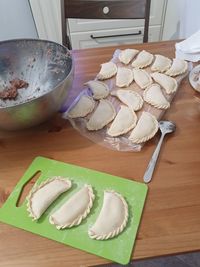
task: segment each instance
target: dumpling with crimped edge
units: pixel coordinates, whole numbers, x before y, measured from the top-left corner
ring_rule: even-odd
[[[143,68],[149,66],[152,62],[154,58],[154,56],[150,53],[144,50],[140,52],[137,57],[132,63],[132,67],[137,68]]]
[[[99,73],[97,75],[97,79],[102,80],[108,79],[114,76],[117,72],[117,68],[116,64],[110,61],[111,62],[108,62],[101,64],[101,68]]]
[[[88,115],[88,114],[92,112],[95,106],[95,102],[92,97],[90,97],[86,95],[82,95],[78,101],[70,110],[67,115],[69,118],[73,118],[84,117]]]
[[[109,94],[109,89],[108,85],[103,82],[95,80],[92,80],[85,83],[85,85],[87,85],[90,89],[92,91],[93,97],[96,101],[97,100],[102,99],[107,97]]]
[[[103,100],[100,100],[98,105],[96,109],[90,118],[86,125],[87,129],[92,131],[93,130],[97,130],[101,129],[113,120],[116,115],[116,112],[111,102],[107,100],[101,99]]]
[[[57,229],[72,228],[70,227],[76,226],[80,224],[84,218],[86,218],[90,211],[93,205],[93,202],[95,198],[92,188],[90,185],[84,185],[79,191],[72,195],[72,197],[67,200],[61,207],[52,214],[50,215],[49,220],[50,223],[56,226]]]
[[[134,79],[138,86],[143,89],[147,87],[152,83],[152,79],[148,72],[144,71],[146,70],[140,70],[142,69],[135,68],[134,70],[133,68],[133,73]]]
[[[170,76],[176,76],[182,74],[186,72],[188,68],[188,65],[186,61],[181,59],[175,58],[174,57],[173,62],[171,66],[165,73]]]
[[[140,110],[142,108],[143,104],[143,100],[141,96],[136,92],[132,90],[128,90],[118,89],[117,91],[113,91],[112,90],[111,95],[118,97],[119,100],[130,108],[131,110],[136,111]]]
[[[158,130],[158,122],[156,118],[151,113],[147,112],[144,111],[138,121],[136,126],[132,131],[129,137],[129,140],[133,141],[132,142],[137,144],[142,143],[150,139],[155,135]]]
[[[158,72],[162,72],[160,73],[167,71],[170,67],[172,62],[170,58],[169,60],[169,58],[162,55],[155,55],[155,60],[152,66],[151,65],[151,69],[154,73],[156,71]]]
[[[124,63],[126,65],[130,63],[134,57],[138,54],[139,50],[133,49],[125,49],[121,51],[119,55],[119,58],[120,62]]]
[[[128,132],[135,127],[137,121],[137,117],[134,111],[129,108],[130,107],[125,106],[121,106],[121,107],[115,118],[107,132],[109,136],[115,137],[124,134]]]
[[[117,72],[116,81],[116,86],[121,87],[127,87],[132,83],[133,79],[133,75],[132,70],[125,67],[119,67]]]
[[[126,201],[123,196],[116,192],[112,190],[105,190],[104,193],[103,205],[94,225],[88,230],[89,237],[93,239],[100,240],[106,240],[114,237],[120,234],[125,228],[127,224],[128,220],[128,206]]]
[[[176,79],[173,78],[161,73],[155,72],[151,74],[151,75],[155,82],[156,82],[162,86],[165,90],[167,94],[171,94],[175,92],[176,92],[176,91],[178,87],[178,85]]]
[[[153,84],[146,88],[143,94],[143,97],[146,102],[159,109],[166,109],[170,107],[170,104],[165,97],[162,92],[161,88],[159,84]]]
[[[63,177],[57,176],[56,177],[52,177],[43,182],[38,186],[34,186],[27,197],[27,209],[29,213],[29,216],[33,218],[33,220],[38,220],[41,216],[45,211],[53,202],[55,200],[63,193],[67,191],[67,190],[71,188],[71,182],[70,180]]]

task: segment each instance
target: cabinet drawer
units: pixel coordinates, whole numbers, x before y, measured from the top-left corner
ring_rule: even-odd
[[[71,37],[72,48],[75,49],[80,49],[97,47],[110,46],[128,44],[138,43],[142,43],[143,41],[143,31],[144,31],[143,27],[137,27],[137,28],[115,29],[111,30],[93,31],[81,32],[71,33],[70,37]],[[160,26],[151,26],[149,29],[149,41],[151,42],[155,41],[159,41],[160,37]],[[141,31],[141,34],[137,35],[133,35],[138,32]]]
[[[111,20],[107,19],[109,20],[90,19],[92,20],[86,19],[69,19],[69,25],[70,31],[71,33],[85,31],[97,30],[112,29],[129,28],[140,27],[144,26],[144,21],[143,19],[131,20]],[[150,26],[157,25],[161,25],[162,21],[164,6],[166,0],[153,0],[151,1],[150,20]]]

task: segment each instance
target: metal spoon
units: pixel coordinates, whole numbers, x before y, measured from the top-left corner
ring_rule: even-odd
[[[176,126],[173,122],[169,121],[160,121],[159,123],[159,127],[162,133],[159,141],[155,150],[149,163],[143,178],[144,182],[147,183],[151,181],[153,173],[159,154],[163,140],[166,134],[174,132],[176,130]]]

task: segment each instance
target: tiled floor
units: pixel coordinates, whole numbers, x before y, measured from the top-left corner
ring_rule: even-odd
[[[192,253],[182,254],[174,256],[170,256],[160,257],[152,259],[144,260],[139,260],[133,261],[127,265],[124,266],[131,267],[200,267],[200,252],[194,252]],[[108,265],[101,265],[101,267],[118,267],[123,266],[125,265],[114,264],[110,264]]]

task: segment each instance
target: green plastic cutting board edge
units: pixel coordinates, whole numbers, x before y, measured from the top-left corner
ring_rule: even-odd
[[[36,157],[16,186],[3,206],[0,210],[0,221],[62,243],[88,252],[121,264],[127,264],[130,259],[144,204],[147,191],[147,186],[144,184],[132,181],[107,174],[69,164],[56,161],[41,157]],[[41,174],[36,183],[39,184],[46,179],[52,176],[60,176],[69,177],[73,184],[72,188],[67,192],[60,196],[46,211],[38,221],[32,221],[27,212],[26,207],[26,201],[19,207],[15,207],[23,187],[37,171],[41,171]],[[103,191],[106,189],[111,189],[115,190],[124,196],[129,206],[129,218],[128,223],[124,231],[116,237],[110,240],[100,241],[90,239],[87,233],[89,227],[94,223],[101,208],[103,200]],[[82,221],[81,225],[69,229],[57,230],[54,225],[51,225],[48,221],[49,214],[56,209],[73,194],[81,188],[86,183],[92,185],[96,198],[91,212],[86,219]]]

